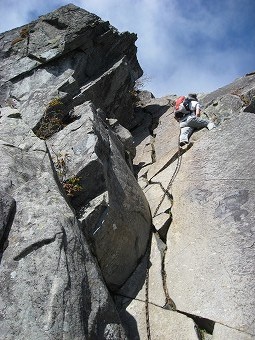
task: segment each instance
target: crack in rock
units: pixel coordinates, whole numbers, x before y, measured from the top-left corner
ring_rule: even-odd
[[[36,250],[44,246],[54,242],[56,239],[57,235],[59,235],[63,233],[64,232],[60,232],[53,235],[55,236],[51,238],[47,238],[36,242],[30,245],[24,249],[17,255],[14,257],[14,261],[19,261],[23,258],[24,258],[31,253]]]

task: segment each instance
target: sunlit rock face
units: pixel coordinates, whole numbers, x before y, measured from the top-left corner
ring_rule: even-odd
[[[143,73],[136,59],[135,34],[122,33],[93,14],[69,4],[25,26],[1,34],[1,58],[0,63],[1,85],[0,150],[1,154],[0,207],[1,214],[0,245],[1,257],[0,276],[1,286],[0,309],[1,336],[5,339],[61,339],[126,339],[126,334],[108,289],[115,290],[121,286],[135,269],[147,249],[151,225],[151,217],[149,205],[133,173],[132,160],[135,155],[133,140],[128,128],[133,120],[134,108],[131,92],[135,81]]]
[[[149,297],[146,297],[145,272],[146,260],[122,288],[120,294],[133,297],[125,300],[125,309],[120,298],[120,307],[121,318],[129,325],[129,334],[132,338],[138,333],[146,338],[149,328],[152,336],[160,335],[160,339],[193,339],[193,336],[208,339],[253,339],[255,335],[254,322],[255,295],[254,248],[254,215],[255,207],[254,192],[255,188],[253,179],[255,170],[253,133],[255,121],[253,106],[255,91],[255,74],[250,74],[239,79],[228,85],[209,94],[199,96],[203,107],[203,118],[210,119],[216,123],[217,127],[210,131],[206,129],[195,131],[191,137],[190,145],[184,149],[178,150],[179,127],[173,116],[173,106],[176,96],[167,96],[163,98],[145,98],[142,95],[139,109],[144,112],[143,124],[133,131],[137,151],[134,163],[139,183],[143,189],[150,204],[153,217],[153,223],[158,233],[153,235],[151,248],[149,278]],[[129,313],[138,321],[136,331],[132,326]],[[149,301],[149,324],[146,320],[146,301]],[[176,315],[182,316],[181,327],[172,328],[181,321],[174,319]],[[133,281],[139,282],[140,286],[136,291],[133,287]],[[194,335],[194,324],[198,333]]]
[[[142,339],[150,338],[171,339],[253,340],[255,336],[254,323],[255,296],[254,249],[254,137],[254,114],[255,74],[251,73],[211,93],[198,95],[203,107],[203,117],[215,122],[216,128],[210,131],[204,129],[194,132],[187,147],[179,149],[179,125],[173,114],[175,94],[156,99],[150,92],[133,89],[135,81],[143,74],[136,57],[135,35],[127,32],[122,33],[95,15],[73,5],[67,5],[29,24],[0,35],[0,128],[0,160],[1,168],[0,191],[0,286],[0,338],[7,339]]]
[[[1,34],[0,39],[1,60],[0,65],[1,102],[2,107],[7,103],[19,108],[23,118],[31,127],[35,126],[43,115],[46,106],[53,97],[60,96],[62,100],[70,109],[90,99],[96,107],[100,107],[110,116],[118,119],[120,123],[128,126],[132,120],[133,112],[131,93],[135,80],[142,75],[142,71],[137,61],[135,41],[137,36],[128,32],[120,33],[107,22],[102,21],[99,17],[73,5],[67,5],[49,14],[41,16],[40,19],[22,27]]]

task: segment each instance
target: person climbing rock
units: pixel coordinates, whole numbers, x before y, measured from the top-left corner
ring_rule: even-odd
[[[175,111],[175,117],[180,124],[180,146],[183,146],[189,143],[189,139],[192,133],[196,129],[200,129],[205,127],[210,130],[216,127],[214,123],[208,120],[200,118],[201,111],[201,107],[198,101],[196,93],[191,93],[186,97],[182,96],[176,100]]]

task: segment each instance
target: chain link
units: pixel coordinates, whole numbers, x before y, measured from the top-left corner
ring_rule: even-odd
[[[149,313],[149,277],[150,255],[150,250],[148,253],[148,260],[146,272],[145,285],[145,306],[146,320],[147,340],[151,340],[150,314]],[[157,214],[159,209],[165,198],[169,193],[169,191],[180,169],[182,156],[182,151],[179,145],[179,135],[178,137],[178,142],[177,161],[176,166],[174,172],[162,197],[157,207],[156,208],[152,218],[155,218]],[[166,299],[165,305],[163,308],[167,309],[176,310],[176,307],[173,301],[170,297],[167,286],[166,279],[166,273],[164,264],[167,247],[166,246],[162,254],[161,271],[163,287]],[[159,234],[155,229],[154,225],[152,225],[152,232],[158,234],[156,235],[160,238]],[[151,247],[151,238],[148,246]]]

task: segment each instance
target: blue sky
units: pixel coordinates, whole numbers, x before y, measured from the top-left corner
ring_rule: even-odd
[[[120,31],[129,31],[137,34],[138,59],[147,79],[144,89],[151,91],[157,97],[172,94],[185,94],[189,92],[209,92],[221,87],[246,74],[255,70],[255,26],[254,22],[255,0],[102,0],[73,0],[72,3],[89,11],[108,21]],[[72,1],[52,0],[0,0],[0,10],[1,16],[0,31],[3,32],[27,23],[35,19],[40,15],[45,14]]]

